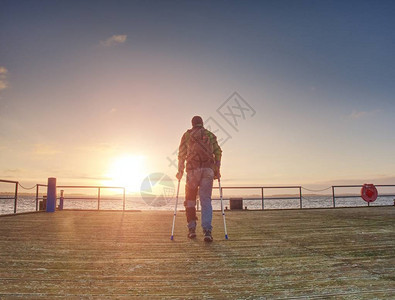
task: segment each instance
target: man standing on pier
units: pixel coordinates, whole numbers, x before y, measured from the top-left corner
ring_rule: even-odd
[[[196,212],[196,201],[198,191],[201,205],[201,223],[204,235],[204,241],[209,242],[213,242],[212,231],[212,207],[211,200],[213,180],[220,178],[220,170],[222,151],[218,144],[216,136],[211,132],[203,127],[203,119],[199,116],[192,117],[192,128],[188,130],[183,134],[179,148],[178,157],[178,172],[176,176],[179,181],[182,178],[186,160],[186,174],[187,172],[185,191],[185,200],[184,204],[186,211],[187,224],[189,231],[188,238],[192,239],[196,237],[196,223],[197,219]]]

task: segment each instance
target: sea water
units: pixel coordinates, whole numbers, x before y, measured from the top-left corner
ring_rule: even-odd
[[[301,202],[299,198],[295,199],[283,199],[279,197],[275,199],[264,199],[263,204],[263,209],[288,209],[311,208],[325,208],[340,207],[360,207],[368,205],[361,197],[357,196],[351,198],[347,197],[343,198],[336,196],[335,204],[331,195],[327,195],[319,196],[315,195],[313,196],[303,196]],[[111,200],[101,199],[100,202],[96,199],[82,197],[77,199],[65,199],[63,209],[69,209],[92,210],[123,210],[123,199],[121,195],[117,197],[112,197]],[[176,197],[167,198],[165,202],[158,205],[150,205],[143,197],[133,196],[126,196],[125,201],[125,210],[164,210],[173,211],[176,203]],[[18,196],[16,209],[17,213],[30,212],[36,211],[36,195],[27,196],[23,196]],[[243,200],[243,209],[254,210],[262,210],[262,199],[255,197],[245,197]],[[14,199],[0,199],[0,215],[9,214],[14,214]],[[386,206],[394,204],[394,196],[384,196],[378,196],[376,201],[370,203],[370,206]],[[218,196],[213,196],[212,206],[214,210],[221,210],[221,202]],[[225,197],[223,201],[224,209],[230,209],[229,197]],[[183,205],[184,197],[180,196],[178,200],[178,210],[184,209]],[[57,199],[57,207],[59,204],[59,199]],[[42,197],[37,200],[41,201]]]

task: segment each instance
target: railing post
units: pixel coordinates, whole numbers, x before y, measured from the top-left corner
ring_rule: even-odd
[[[97,210],[100,210],[100,186],[98,189],[98,205]]]
[[[46,212],[55,212],[56,204],[56,178],[48,178],[47,197],[47,201]]]
[[[59,206],[59,210],[63,210],[64,202],[64,190],[59,191],[61,192]]]
[[[333,204],[333,208],[335,208],[335,188],[336,187],[332,186],[332,196]]]
[[[125,208],[126,202],[125,188],[123,188],[123,211],[125,211],[125,210],[126,206]]]
[[[14,203],[14,213],[18,212],[17,211],[17,206],[18,192],[18,188],[19,182],[16,182],[15,184],[15,188]]]
[[[304,208],[303,207],[302,202],[302,190],[300,186],[299,189],[299,193],[300,205],[300,209]]]
[[[264,189],[262,186],[261,190],[262,202],[262,210],[264,210]]]
[[[36,211],[38,211],[38,196],[39,190],[39,186],[37,183],[36,188]]]

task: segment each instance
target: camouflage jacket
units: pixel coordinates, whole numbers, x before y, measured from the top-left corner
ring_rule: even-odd
[[[186,160],[186,170],[194,169],[198,166],[191,161],[188,157],[188,149],[189,141],[191,137],[191,134],[195,128],[193,128],[186,131],[183,135],[180,144],[178,154],[178,171],[184,171],[185,162]],[[208,162],[203,164],[205,165],[200,165],[200,167],[209,167],[216,171],[216,169],[219,165],[221,160],[222,151],[217,141],[217,137],[211,132],[207,129],[203,128],[205,134],[208,138],[211,145],[213,159]]]

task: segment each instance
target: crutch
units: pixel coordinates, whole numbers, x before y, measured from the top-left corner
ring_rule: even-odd
[[[176,196],[176,200],[174,212],[172,227],[171,238],[169,239],[173,240],[174,235],[175,221],[176,217],[177,209],[179,194],[180,182],[180,178],[178,181],[177,193]]]
[[[224,228],[225,235],[225,239],[228,240],[228,236],[227,232],[226,221],[224,209],[223,202],[223,198],[221,184],[220,180],[218,177],[219,189],[220,193],[221,207],[222,214],[223,218]]]

